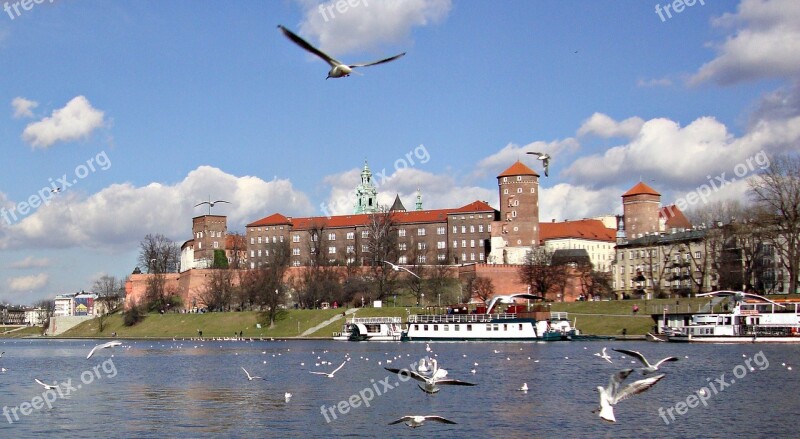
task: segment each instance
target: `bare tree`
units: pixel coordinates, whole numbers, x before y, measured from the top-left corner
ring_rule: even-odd
[[[546,299],[549,290],[555,287],[561,287],[566,280],[566,274],[563,266],[555,265],[552,262],[553,253],[542,247],[532,247],[530,251],[526,254],[523,264],[518,267],[518,275],[521,283],[530,287],[531,293],[538,294]]]
[[[246,268],[246,252],[247,250],[246,239],[244,235],[240,233],[229,233],[226,239],[226,243],[231,243],[225,250],[230,253],[230,259],[228,267],[232,269],[242,269]]]
[[[270,245],[266,264],[248,271],[242,279],[242,288],[248,290],[248,295],[254,298],[255,302],[260,309],[265,310],[269,327],[273,326],[281,305],[284,303],[288,287],[284,282],[284,277],[290,263],[291,251],[288,242],[278,242]]]
[[[42,310],[42,316],[44,319],[43,326],[46,330],[49,326],[51,317],[54,315],[55,308],[55,304],[54,299],[42,299],[34,303],[34,307]]]
[[[212,311],[222,311],[229,310],[235,292],[233,271],[224,269],[213,269],[211,273],[209,281],[198,291],[197,296],[198,304]]]
[[[477,276],[474,281],[473,288],[476,296],[485,302],[488,302],[490,298],[494,295],[494,286],[492,280],[489,278],[481,276]]]
[[[115,276],[103,275],[94,282],[92,289],[94,293],[98,295],[95,307],[99,308],[98,321],[98,331],[103,333],[108,316],[116,312],[124,294],[124,282],[118,281]]]
[[[766,214],[762,223],[766,230],[766,237],[780,257],[781,265],[789,272],[789,293],[798,293],[798,272],[800,272],[800,158],[796,155],[773,156],[768,167],[761,173],[749,180],[750,192],[751,196],[755,202]]]
[[[163,235],[159,234],[154,235],[148,234],[140,243],[140,251],[138,259],[140,266],[147,267],[148,272],[153,274],[162,273],[177,272],[180,260],[180,246]]]
[[[372,274],[376,289],[374,298],[380,300],[384,299],[392,289],[397,273],[393,270],[385,267],[384,261],[395,261],[398,253],[397,238],[397,223],[394,217],[394,212],[389,210],[384,206],[380,206],[376,213],[370,214],[369,221],[365,229],[367,233],[366,243],[368,251],[367,257],[370,262]]]

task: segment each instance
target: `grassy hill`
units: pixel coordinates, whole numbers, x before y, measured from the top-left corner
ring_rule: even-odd
[[[37,336],[42,335],[44,329],[40,326],[25,327],[19,330],[18,327],[12,327],[0,326],[0,338],[20,338],[32,336]]]

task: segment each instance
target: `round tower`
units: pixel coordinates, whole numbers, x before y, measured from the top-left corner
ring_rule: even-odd
[[[659,222],[660,194],[643,182],[639,182],[622,196],[624,229],[625,235],[628,239],[633,239],[648,233],[659,232]]]

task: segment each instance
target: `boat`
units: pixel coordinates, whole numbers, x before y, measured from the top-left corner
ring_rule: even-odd
[[[400,341],[402,333],[402,321],[401,317],[355,317],[347,320],[343,325],[342,331],[333,334],[333,340],[342,341]]]
[[[708,296],[721,297],[726,296],[733,299],[734,305],[730,312],[716,313],[696,313],[692,315],[690,323],[682,327],[672,328],[673,332],[666,337],[669,342],[714,343],[800,343],[800,311],[798,302],[773,300],[754,294],[737,291],[718,291],[696,295],[700,297]]]
[[[577,332],[571,326],[566,313],[551,313],[541,304],[534,305],[532,311],[530,305],[515,304],[516,300],[540,300],[541,296],[525,293],[496,296],[485,306],[469,311],[464,307],[451,307],[447,314],[409,315],[407,328],[402,337],[402,341],[545,341],[568,340],[569,335]],[[493,312],[502,304],[510,304],[504,312]]]

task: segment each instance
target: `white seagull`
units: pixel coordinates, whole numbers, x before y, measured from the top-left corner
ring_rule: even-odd
[[[595,353],[594,355],[599,357],[605,360],[610,363],[614,363],[611,361],[611,357],[606,353],[607,348],[605,346],[602,350],[602,354],[600,353]]]
[[[549,162],[551,158],[552,157],[548,154],[539,152],[527,152],[527,154],[529,154],[536,155],[538,160],[541,160],[544,168],[545,176],[549,176],[548,172],[549,170]]]
[[[240,368],[246,373],[246,374],[249,381],[251,381],[255,379],[263,379],[262,377],[256,376],[251,376],[247,370],[243,367]]]
[[[284,396],[285,402],[287,402],[288,403],[293,395],[289,392],[285,392]]]
[[[475,384],[453,379],[446,378],[447,371],[443,369],[439,369],[436,360],[431,360],[433,367],[431,376],[425,376],[411,370],[390,368],[384,367],[387,371],[399,374],[403,374],[423,383],[425,384],[417,386],[426,393],[431,394],[439,392],[439,388],[438,385],[450,385],[471,386],[475,386]]]
[[[60,187],[56,187],[56,188],[51,189],[51,193],[60,193],[62,189]]]
[[[36,382],[41,385],[46,389],[49,390],[53,390],[58,388],[58,385],[50,385],[39,380],[40,379],[35,379]]]
[[[310,373],[315,374],[324,375],[328,377],[329,378],[334,378],[334,374],[338,371],[345,365],[347,361],[344,361],[342,364],[330,373],[320,372],[310,371]]]
[[[405,55],[405,52],[382,60],[365,63],[353,64],[345,64],[326,54],[286,28],[279,24],[278,27],[283,34],[293,42],[305,50],[318,56],[328,63],[331,67],[326,78],[334,78],[347,77],[352,73],[354,68],[361,67],[371,66],[388,62],[395,60]]]
[[[411,274],[419,279],[421,279],[419,275],[418,275],[412,271],[406,268],[392,263],[388,261],[382,261],[387,264],[388,264],[392,267],[394,271],[398,271],[403,270]],[[426,351],[430,352],[429,348],[430,348],[428,344],[426,344]]]
[[[634,371],[631,369],[626,369],[610,376],[608,387],[597,386],[597,390],[600,395],[600,402],[599,417],[604,420],[610,422],[616,422],[613,406],[619,402],[632,396],[643,392],[649,389],[666,375],[662,374],[636,381],[620,389],[621,383]]]
[[[111,341],[106,343],[98,345],[92,348],[92,349],[89,353],[86,358],[88,359],[89,358],[94,354],[96,350],[114,347],[122,345],[122,343],[118,341]]]
[[[397,420],[391,422],[387,425],[393,425],[405,422],[406,425],[410,427],[415,428],[422,426],[425,421],[433,421],[442,423],[447,424],[456,424],[456,422],[451,421],[443,417],[439,416],[434,416],[408,415],[410,416],[405,416]]]
[[[527,383],[523,383],[522,388],[521,386],[518,390],[523,392],[527,392],[529,389]]]
[[[643,355],[637,351],[628,350],[620,349],[612,349],[615,351],[634,357],[640,361],[645,367],[640,369],[643,375],[653,373],[658,370],[659,366],[665,362],[670,361],[678,361],[679,359],[673,356],[671,357],[667,357],[659,361],[655,364],[651,365]]]

